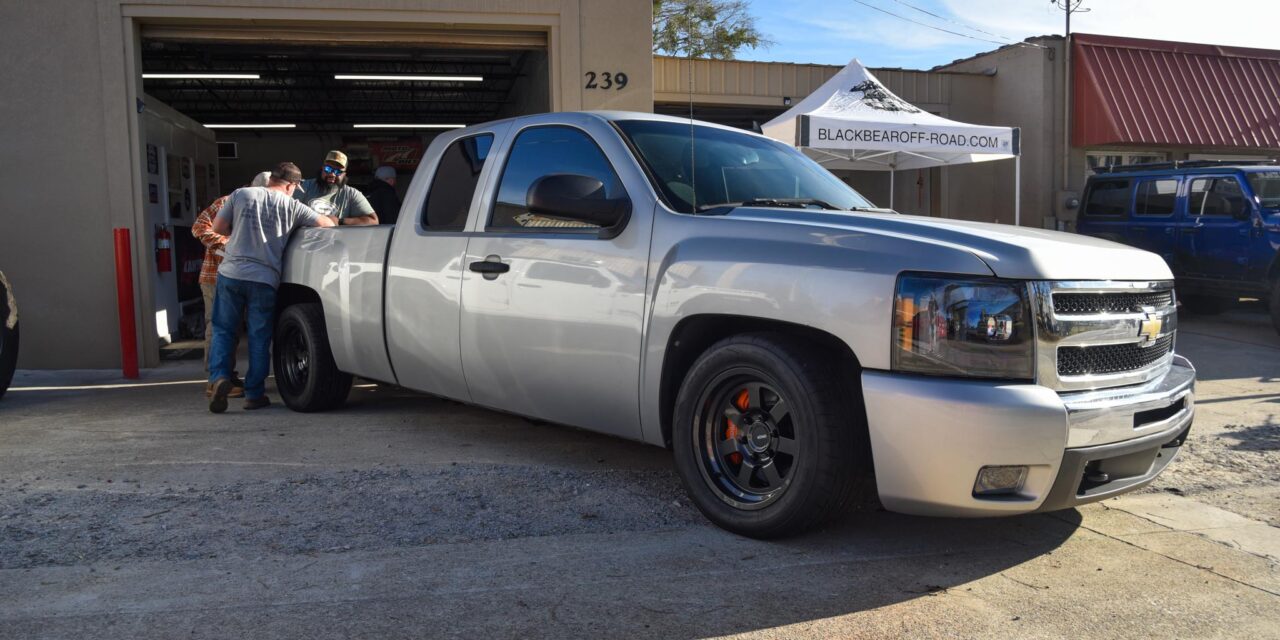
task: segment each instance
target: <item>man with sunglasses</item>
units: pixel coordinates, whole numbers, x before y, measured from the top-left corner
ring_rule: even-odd
[[[327,153],[317,177],[303,181],[295,191],[294,197],[321,214],[329,217],[338,225],[375,225],[379,223],[376,212],[361,192],[347,185],[347,174],[348,158],[342,151],[332,150]]]

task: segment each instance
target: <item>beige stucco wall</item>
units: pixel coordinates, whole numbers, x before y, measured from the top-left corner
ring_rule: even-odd
[[[120,363],[111,241],[113,227],[130,228],[134,235],[135,314],[143,366],[159,362],[150,306],[155,297],[145,193],[143,133],[135,106],[140,90],[138,40],[142,24],[288,25],[301,20],[359,31],[363,26],[393,25],[397,28],[467,29],[490,28],[545,32],[548,40],[550,97],[553,109],[652,109],[651,3],[643,0],[152,0],[142,4],[118,0],[46,0],[0,3],[0,39],[6,95],[0,106],[6,150],[0,165],[11,191],[0,203],[0,265],[18,290],[23,314],[23,343],[18,366],[30,368],[115,367]],[[619,92],[585,88],[584,74],[588,71],[626,72],[629,86]]]

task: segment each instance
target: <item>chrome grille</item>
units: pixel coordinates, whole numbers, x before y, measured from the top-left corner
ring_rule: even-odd
[[[1157,291],[1138,293],[1053,293],[1053,306],[1056,314],[1065,315],[1108,313],[1120,313],[1141,312],[1145,309],[1159,308],[1172,305],[1172,291]]]
[[[1173,336],[1167,335],[1149,344],[1136,343],[1107,345],[1089,347],[1059,347],[1058,352],[1058,376],[1076,376],[1119,373],[1137,370],[1147,367],[1160,360],[1172,350]]]
[[[1163,376],[1172,364],[1177,322],[1173,284],[1169,281],[1042,281],[1031,283],[1037,327],[1036,375],[1041,384],[1062,392],[1115,387],[1145,383]]]

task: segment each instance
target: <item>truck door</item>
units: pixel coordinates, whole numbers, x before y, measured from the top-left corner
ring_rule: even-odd
[[[1178,242],[1178,257],[1186,275],[1216,279],[1239,280],[1244,278],[1247,272],[1251,226],[1250,216],[1252,208],[1238,179],[1234,175],[1194,176],[1189,182],[1186,210],[1179,225]]]
[[[432,177],[429,181],[414,182],[405,202],[419,202],[421,209],[411,216],[407,203],[394,235],[388,259],[385,322],[388,353],[400,386],[463,400],[469,399],[463,375],[458,337],[462,279],[468,235],[466,229],[471,212],[478,206],[477,197],[493,145],[510,125],[501,125],[490,131],[459,138],[443,145],[439,153],[434,145],[420,169]]]
[[[563,424],[587,427],[629,438],[640,438],[638,397],[648,252],[654,198],[635,162],[615,168],[609,157],[631,159],[624,144],[606,123],[583,122],[583,128],[561,125],[531,125],[519,131],[499,162],[502,169],[489,189],[487,208],[466,252],[462,291],[461,346],[466,379],[473,402]],[[541,177],[559,174],[587,176],[601,181],[609,198],[632,197],[632,215],[620,236],[601,239],[598,226],[530,213],[526,205],[530,186]]]
[[[1172,269],[1175,265],[1175,251],[1177,224],[1175,214],[1180,185],[1180,180],[1175,177],[1141,179],[1137,184],[1133,207],[1133,214],[1129,222],[1129,236],[1136,247],[1159,254]]]

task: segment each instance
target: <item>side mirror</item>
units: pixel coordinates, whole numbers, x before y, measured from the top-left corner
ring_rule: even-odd
[[[604,184],[599,180],[591,177],[571,174],[554,174],[540,177],[532,183],[527,195],[526,206],[530,213],[560,219],[587,223],[600,226],[599,237],[606,240],[617,237],[625,227],[632,211],[630,200],[625,197],[611,199],[607,198]]]

